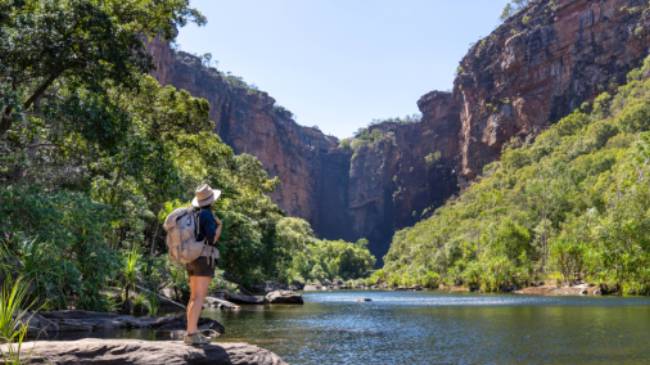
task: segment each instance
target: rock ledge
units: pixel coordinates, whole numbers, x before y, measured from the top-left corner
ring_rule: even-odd
[[[125,339],[100,339],[88,338],[75,341],[40,341],[24,343],[21,359],[24,364],[103,364],[163,365],[200,364],[214,364],[282,365],[286,364],[279,356],[269,351],[256,346],[245,343],[214,343],[208,346],[201,348],[190,347],[178,341],[149,341]],[[0,350],[5,351],[6,346],[0,346]]]

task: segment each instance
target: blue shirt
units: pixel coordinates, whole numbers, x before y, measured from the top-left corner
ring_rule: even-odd
[[[208,207],[204,207],[199,209],[198,216],[198,231],[196,237],[199,242],[205,240],[206,244],[213,245],[216,243],[215,240],[216,232],[218,225],[214,216],[210,208]]]

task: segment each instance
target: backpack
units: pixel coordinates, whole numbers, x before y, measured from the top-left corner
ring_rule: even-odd
[[[180,208],[176,209],[169,214],[165,220],[163,227],[167,233],[166,242],[170,260],[178,264],[187,264],[195,260],[201,256],[205,256],[216,262],[219,256],[218,250],[202,241],[197,241],[196,237],[199,230],[199,226],[198,213],[193,210],[195,209],[191,208]]]

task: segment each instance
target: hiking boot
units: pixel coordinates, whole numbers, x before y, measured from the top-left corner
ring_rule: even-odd
[[[206,345],[210,343],[210,338],[209,338],[205,336],[200,333],[197,332],[190,335],[191,334],[186,334],[184,337],[183,341],[186,345],[195,346],[201,346]]]

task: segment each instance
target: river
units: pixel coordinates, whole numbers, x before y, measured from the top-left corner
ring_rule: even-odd
[[[292,364],[576,364],[650,364],[650,298],[584,297],[540,297],[504,295],[446,294],[434,292],[367,292],[342,291],[306,293],[304,306],[276,305],[269,307],[243,307],[240,312],[211,311],[206,314],[224,323],[227,333],[218,341],[244,341],[257,344],[277,353]],[[369,297],[371,302],[357,303],[358,297]]]

